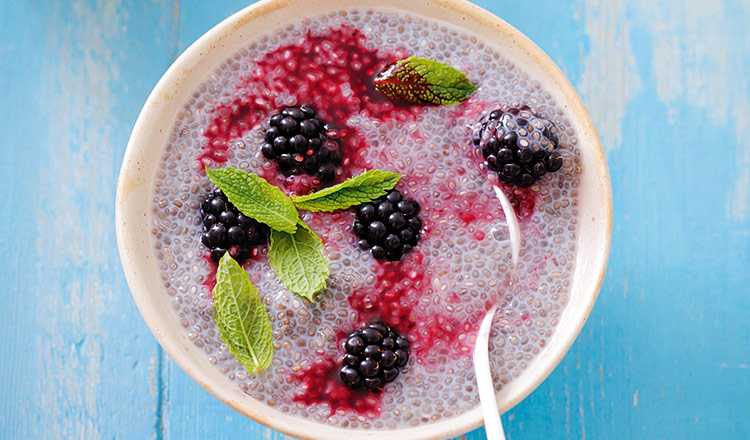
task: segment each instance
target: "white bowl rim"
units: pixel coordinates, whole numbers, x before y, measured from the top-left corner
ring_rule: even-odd
[[[284,13],[289,7],[296,12],[306,9],[321,14],[328,11],[358,6],[404,10],[445,21],[497,44],[515,60],[522,62],[525,70],[544,76],[550,93],[563,102],[582,147],[583,172],[582,183],[590,182],[581,207],[582,213],[592,214],[595,232],[579,239],[579,245],[591,250],[592,256],[579,252],[569,301],[551,340],[519,376],[497,393],[498,405],[501,412],[509,410],[539,386],[564,357],[585,323],[596,300],[605,274],[610,248],[612,224],[612,194],[607,164],[597,133],[581,100],[563,73],[545,53],[514,27],[487,11],[464,0],[413,0],[407,3],[400,0],[353,0],[345,3],[340,0],[262,0],[232,15],[204,34],[177,58],[151,92],[136,122],[125,153],[118,181],[116,200],[116,230],[120,257],[130,290],[142,316],[161,346],[188,375],[210,393],[239,412],[273,429],[301,438],[319,439],[338,438],[355,433],[363,438],[379,438],[385,430],[346,429],[321,424],[286,414],[258,402],[246,395],[207,361],[203,352],[189,341],[174,315],[157,273],[151,240],[150,210],[151,190],[162,149],[150,145],[165,145],[175,116],[185,99],[218,63],[205,61],[213,56],[219,63],[236,51],[233,45],[249,32],[259,34],[266,28],[297,20]],[[462,434],[482,425],[481,409],[477,407],[458,416],[420,426],[386,431],[393,440],[444,438]],[[582,282],[584,288],[572,290]],[[268,25],[271,18],[279,21]]]

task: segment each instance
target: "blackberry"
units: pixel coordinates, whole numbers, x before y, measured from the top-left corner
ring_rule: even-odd
[[[553,122],[535,115],[528,106],[505,110],[497,109],[490,112],[474,125],[472,138],[473,144],[480,148],[488,168],[496,172],[501,182],[522,187],[529,187],[544,174],[558,171],[564,162],[559,150],[558,129]]]
[[[356,389],[364,387],[372,391],[382,391],[385,383],[392,382],[400,373],[400,369],[407,365],[410,345],[407,339],[382,322],[374,322],[349,334],[344,345],[346,352],[340,372],[340,376],[344,384],[352,389]]]
[[[265,131],[264,140],[261,151],[265,158],[277,162],[279,170],[287,176],[305,174],[319,178],[322,183],[332,182],[336,175],[336,167],[341,164],[342,156],[339,141],[328,137],[326,133],[328,126],[316,116],[316,110],[312,105],[304,104],[298,107],[286,107],[279,113],[272,115],[268,121],[269,128]]]
[[[397,261],[419,243],[422,223],[419,217],[420,205],[413,198],[404,198],[399,191],[394,189],[387,194],[370,203],[360,205],[357,209],[357,219],[353,224],[352,231],[360,238],[358,245],[363,250],[369,250],[372,256],[377,259],[386,259],[390,261]]]
[[[270,231],[266,225],[244,215],[229,201],[220,189],[214,188],[206,197],[201,206],[201,219],[204,227],[201,239],[203,245],[211,250],[211,258],[214,262],[218,262],[225,252],[229,251],[230,255],[240,263],[259,254],[259,248],[267,243]]]

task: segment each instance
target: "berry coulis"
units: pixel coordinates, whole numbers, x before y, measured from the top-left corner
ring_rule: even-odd
[[[344,176],[339,176],[339,181],[362,169],[363,163],[357,152],[368,147],[359,129],[344,124],[352,115],[359,114],[381,121],[392,119],[407,121],[419,113],[422,108],[392,102],[374,88],[373,77],[386,65],[409,54],[404,50],[390,53],[368,48],[363,32],[345,25],[322,34],[308,33],[302,43],[282,46],[256,61],[256,68],[237,86],[242,95],[227,105],[220,105],[214,111],[214,118],[205,132],[206,142],[199,160],[203,168],[211,160],[224,164],[233,140],[238,139],[276,110],[274,97],[290,93],[299,104],[312,104],[329,124],[329,136],[341,140],[344,157]],[[292,185],[295,179],[288,179],[288,190],[304,192],[305,188]],[[275,170],[267,170],[267,179],[279,175]],[[348,90],[341,88],[342,84],[348,84]]]
[[[373,265],[372,269],[376,279],[374,285],[365,286],[355,290],[347,299],[351,308],[358,313],[358,317],[362,323],[377,319],[381,320],[398,331],[403,335],[408,335],[410,330],[414,329],[416,325],[412,312],[417,300],[424,292],[430,281],[426,276],[423,264],[424,256],[417,249],[400,262],[384,262]]]
[[[312,104],[329,124],[329,136],[341,142],[343,174],[335,179],[339,181],[363,171],[365,163],[361,153],[369,147],[359,128],[344,123],[356,114],[380,121],[394,120],[407,123],[421,113],[422,107],[393,103],[374,89],[372,79],[383,66],[409,55],[405,50],[389,53],[369,48],[364,35],[358,30],[345,26],[319,34],[308,33],[303,41],[297,44],[283,46],[262,56],[256,63],[256,67],[237,87],[241,95],[229,104],[215,107],[213,119],[204,134],[206,141],[199,159],[202,168],[211,163],[225,163],[232,144],[277,110],[275,96],[291,94],[298,104]],[[464,322],[447,315],[420,316],[418,304],[428,293],[432,280],[425,263],[425,257],[417,247],[400,261],[373,263],[374,284],[356,289],[348,297],[349,306],[357,313],[358,322],[352,324],[353,328],[375,320],[381,320],[411,340],[416,361],[431,354],[471,356],[471,338],[459,336],[475,333],[485,312],[479,309]],[[321,355],[306,367],[291,374],[290,379],[299,383],[299,393],[293,397],[293,401],[311,405],[326,403],[334,414],[338,409],[365,415],[378,415],[382,393],[369,393],[352,390],[344,385],[338,375],[340,365],[328,355]],[[315,189],[314,185],[299,183],[295,176],[284,178],[273,165],[262,169],[259,174],[270,182],[280,184],[287,192],[304,193]],[[521,220],[530,218],[534,208],[534,193],[528,189],[504,188],[514,204]],[[466,226],[478,220],[477,212],[489,211],[475,209],[433,213],[440,217],[455,215]],[[203,284],[211,288],[215,285],[215,264],[207,256],[212,272]],[[457,111],[477,112],[482,103],[474,103],[469,106],[458,106]],[[425,232],[429,230],[435,219],[425,218]],[[473,236],[479,241],[485,238],[484,232],[476,231]],[[342,329],[337,336],[340,344],[346,334]]]
[[[463,322],[444,314],[424,316],[417,306],[420,301],[429,296],[433,278],[426,273],[425,257],[421,252],[415,251],[398,262],[382,262],[374,265],[372,269],[375,276],[375,284],[356,289],[347,299],[352,309],[356,311],[359,319],[358,325],[376,320],[381,320],[395,329],[410,340],[418,363],[421,357],[433,353],[448,354],[448,350],[461,356],[470,354],[469,338],[460,338],[461,335],[467,335],[477,332],[484,310],[477,311]],[[340,332],[339,339],[345,335]]]
[[[291,378],[300,383],[300,392],[292,397],[293,401],[311,405],[325,403],[329,405],[332,414],[339,410],[350,411],[369,416],[375,416],[380,413],[381,393],[371,393],[351,389],[343,384],[339,376],[339,365],[328,356],[324,355],[321,358],[314,360],[310,366],[292,374]]]
[[[208,291],[212,293],[217,283],[217,273],[218,265],[211,257],[211,252],[205,252],[200,258],[208,262],[210,269],[208,274],[205,280],[201,284],[206,287]]]

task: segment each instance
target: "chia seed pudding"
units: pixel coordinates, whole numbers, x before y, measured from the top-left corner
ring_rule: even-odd
[[[576,136],[565,112],[541,85],[487,41],[441,22],[394,10],[347,9],[291,23],[255,40],[217,66],[183,106],[173,126],[156,177],[150,222],[152,236],[164,288],[189,339],[204,352],[209,361],[250,397],[291,415],[341,427],[388,429],[411,427],[463,414],[479,405],[471,354],[481,318],[492,303],[501,300],[489,342],[497,390],[520,375],[550,339],[567,302],[575,266],[580,162]],[[358,238],[352,231],[355,210],[320,213],[299,212],[304,220],[323,240],[331,274],[326,288],[310,302],[289,292],[278,281],[267,259],[267,245],[260,248],[243,264],[268,308],[273,331],[275,353],[270,368],[249,374],[221,341],[213,316],[211,288],[215,282],[215,266],[201,242],[200,206],[213,187],[203,169],[230,166],[256,173],[288,193],[305,193],[321,185],[311,176],[287,176],[260,153],[268,118],[283,107],[307,103],[316,106],[319,115],[332,125],[328,134],[339,141],[343,157],[334,177],[339,181],[368,169],[382,169],[404,175],[396,189],[419,202],[423,224],[419,244],[399,261],[379,261],[357,246]],[[499,183],[472,142],[470,129],[489,109],[525,107],[556,125],[563,165],[557,173],[547,173],[526,189]],[[374,90],[371,78],[389,62],[413,55],[448,63],[465,73],[479,89],[465,102],[454,107],[396,105]],[[410,358],[402,373],[379,393],[360,393],[347,389],[338,377],[347,334],[374,320],[383,320],[411,342]],[[519,264],[512,267],[508,227],[492,185],[500,185],[516,208],[522,236]]]

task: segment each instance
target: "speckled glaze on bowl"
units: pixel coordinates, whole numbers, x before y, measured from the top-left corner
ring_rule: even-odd
[[[245,394],[224,375],[210,364],[203,352],[189,341],[170,305],[168,295],[163,291],[150,234],[150,202],[156,171],[174,120],[182,105],[193,91],[219,63],[247,44],[248,39],[264,34],[288,22],[346,7],[370,7],[399,9],[446,22],[491,41],[502,51],[522,65],[522,69],[538,77],[556,101],[564,106],[578,138],[582,156],[582,169],[579,202],[580,216],[576,265],[569,301],[551,340],[520,376],[505,386],[496,396],[501,413],[507,411],[527,396],[550,374],[566,353],[581,330],[594,304],[605,273],[611,240],[612,202],[609,174],[598,136],[580,99],[564,75],[545,53],[516,29],[490,13],[464,0],[413,0],[406,2],[399,0],[348,0],[263,0],[229,17],[202,36],[179,57],[158,82],[142,109],[129,140],[118,182],[116,202],[117,241],[125,274],[134,299],[144,319],[163,348],[185,372],[204,388],[228,405],[247,416],[272,428],[300,438],[329,439],[355,435],[362,439],[382,438],[384,431],[343,429],[293,417],[257,401]],[[461,415],[417,427],[386,431],[390,440],[444,438],[462,434],[482,424],[482,410],[478,407]]]

